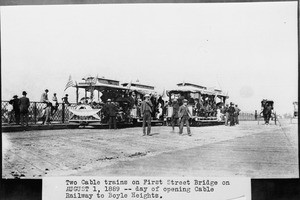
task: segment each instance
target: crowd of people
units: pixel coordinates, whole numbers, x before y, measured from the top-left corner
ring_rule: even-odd
[[[239,123],[239,115],[241,110],[240,109],[238,106],[239,105],[233,105],[235,104],[231,102],[230,105],[230,107],[227,103],[226,106],[221,109],[221,115],[225,121],[225,126],[231,126],[238,125]]]
[[[161,96],[157,96],[153,94],[143,94],[136,92],[130,92],[129,94],[115,95],[113,99],[109,98],[114,95],[107,96],[104,94],[101,101],[106,101],[99,108],[101,109],[102,117],[103,121],[107,121],[110,128],[114,127],[115,128],[117,127],[116,123],[118,122],[125,121],[131,117],[134,117],[135,119],[142,118],[145,116],[149,116],[149,118],[155,118],[153,119],[163,118],[162,107],[163,100],[162,100]],[[142,98],[149,99],[148,104],[151,104],[151,111],[145,115],[143,113],[145,106],[143,102]],[[97,104],[90,103],[95,107]],[[145,109],[149,110],[149,106]],[[147,118],[146,122],[149,119]]]
[[[189,129],[190,118],[195,117],[216,117],[218,121],[225,121],[225,126],[233,126],[239,123],[238,117],[240,112],[238,105],[234,105],[231,101],[230,105],[222,103],[223,102],[216,103],[215,98],[203,95],[200,99],[194,98],[186,99],[184,96],[180,95],[168,101],[163,100],[162,96],[151,94],[142,94],[135,91],[126,94],[116,94],[113,101],[105,95],[101,97],[105,99],[105,103],[99,104],[102,112],[103,117],[108,122],[109,128],[117,129],[117,121],[121,121],[128,117],[135,115],[134,117],[143,119],[143,135],[149,135],[151,131],[151,119],[164,119],[164,117],[168,116],[169,107],[173,108],[171,119],[172,130],[174,131],[175,126],[179,125],[179,132],[181,135],[185,123],[187,127],[188,135],[190,135],[190,127]],[[28,118],[30,102],[26,95],[28,94],[24,90],[22,99],[15,95],[9,102],[8,111],[9,117],[9,123],[12,123],[14,117],[16,124],[26,124],[28,127]],[[50,101],[48,95],[49,91],[47,88],[44,93],[42,93],[40,102],[44,103],[41,115],[39,119],[42,121],[42,124],[51,124],[51,118],[57,111],[59,106],[57,94],[53,93],[52,101]],[[68,98],[68,93],[62,98],[62,102],[66,105],[70,105]],[[88,102],[92,107],[96,107],[92,102]],[[84,104],[88,104],[85,100]],[[146,124],[148,128],[146,132]],[[132,112],[134,110],[134,115]]]
[[[225,107],[223,103],[215,104],[211,103],[216,106],[216,110],[211,111],[206,109],[205,106],[196,99],[194,105],[188,105],[188,100],[184,99],[183,102],[183,107],[179,104],[178,98],[174,98],[171,105],[172,107],[171,122],[172,130],[174,131],[176,125],[179,125],[179,133],[182,134],[182,129],[184,124],[186,124],[187,128],[188,135],[190,134],[189,121],[189,120],[192,116],[197,117],[212,117],[212,116],[217,118],[217,121],[225,121],[225,126],[233,126],[239,124],[239,115],[241,110],[238,106],[231,102],[230,105],[226,104]],[[183,115],[182,113],[183,109],[185,114]],[[192,109],[188,109],[188,107],[191,107]],[[184,116],[186,117],[181,117]]]
[[[7,109],[8,113],[8,124],[12,124],[14,120],[16,124],[24,126],[24,125],[28,126],[30,101],[28,97],[26,97],[28,92],[24,91],[22,93],[23,96],[20,98],[18,98],[18,95],[14,95],[13,97],[8,103]],[[40,102],[44,104],[41,114],[39,118],[42,122],[44,125],[46,121],[46,123],[51,124],[51,116],[53,116],[58,109],[59,104],[58,102],[57,95],[58,94],[54,93],[51,102],[48,97],[49,90],[47,88],[44,93],[42,93]],[[62,102],[66,105],[70,105],[69,101],[68,100],[68,94],[67,94],[62,98]]]
[[[218,121],[225,121],[225,126],[233,126],[239,124],[239,114],[241,110],[238,106],[231,102],[230,105],[221,103],[217,103],[213,100],[206,97],[204,101],[197,99],[188,100],[184,98],[175,98],[169,102],[170,101],[165,101],[163,105],[160,101],[157,105],[162,106],[162,115],[167,114],[168,110],[168,107],[172,107],[171,121],[172,131],[175,132],[175,126],[179,126],[179,134],[182,135],[184,125],[186,125],[188,135],[191,136],[190,123],[190,119],[194,117],[205,117],[203,118],[212,117],[216,117]],[[155,108],[153,104],[149,95],[145,95],[145,100],[141,102],[141,115],[143,118],[143,135],[149,135],[151,131],[151,114]],[[146,125],[147,127],[147,133],[146,130]]]

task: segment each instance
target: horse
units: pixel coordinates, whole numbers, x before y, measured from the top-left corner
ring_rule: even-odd
[[[271,117],[272,111],[272,105],[267,103],[265,103],[263,107],[263,112],[262,110],[264,120],[266,125],[268,125]]]

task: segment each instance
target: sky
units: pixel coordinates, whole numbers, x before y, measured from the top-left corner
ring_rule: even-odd
[[[82,78],[88,75],[103,77],[126,82],[138,80],[142,83],[154,85],[158,91],[175,87],[178,82],[188,82],[213,87],[217,87],[228,93],[229,100],[238,104],[242,111],[249,112],[260,109],[260,101],[265,98],[274,100],[275,112],[280,113],[290,113],[294,110],[292,103],[298,99],[298,49],[297,26],[297,2],[263,2],[259,3],[210,3],[188,4],[120,4],[86,5],[16,6],[1,7],[1,78],[2,100],[9,100],[16,93],[19,97],[24,89],[31,101],[39,101],[41,95],[45,89],[49,89],[50,98],[55,91],[60,98],[67,92],[71,102],[75,102],[75,88],[64,89],[70,74],[74,81],[80,82]],[[84,97],[84,91],[80,89],[80,97]]]

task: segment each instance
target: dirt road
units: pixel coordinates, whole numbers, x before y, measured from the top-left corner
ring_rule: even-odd
[[[240,122],[240,125],[232,127],[221,126],[199,127],[192,127],[192,136],[184,135],[178,135],[178,128],[173,134],[170,127],[158,126],[152,128],[152,136],[142,137],[141,127],[113,130],[86,129],[66,130],[32,131],[2,133],[3,151],[2,178],[9,178],[17,177],[24,178],[40,178],[46,176],[67,176],[71,175],[104,176],[245,176],[255,178],[294,178],[299,177],[298,170],[298,124],[291,124],[287,121],[281,121],[281,126],[256,124],[258,122]]]

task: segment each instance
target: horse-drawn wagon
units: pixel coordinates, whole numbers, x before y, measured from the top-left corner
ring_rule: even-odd
[[[263,99],[261,102],[261,113],[260,113],[261,115],[264,119],[265,124],[269,126],[270,120],[274,120],[276,125],[276,114],[274,112],[274,102],[273,100]]]

